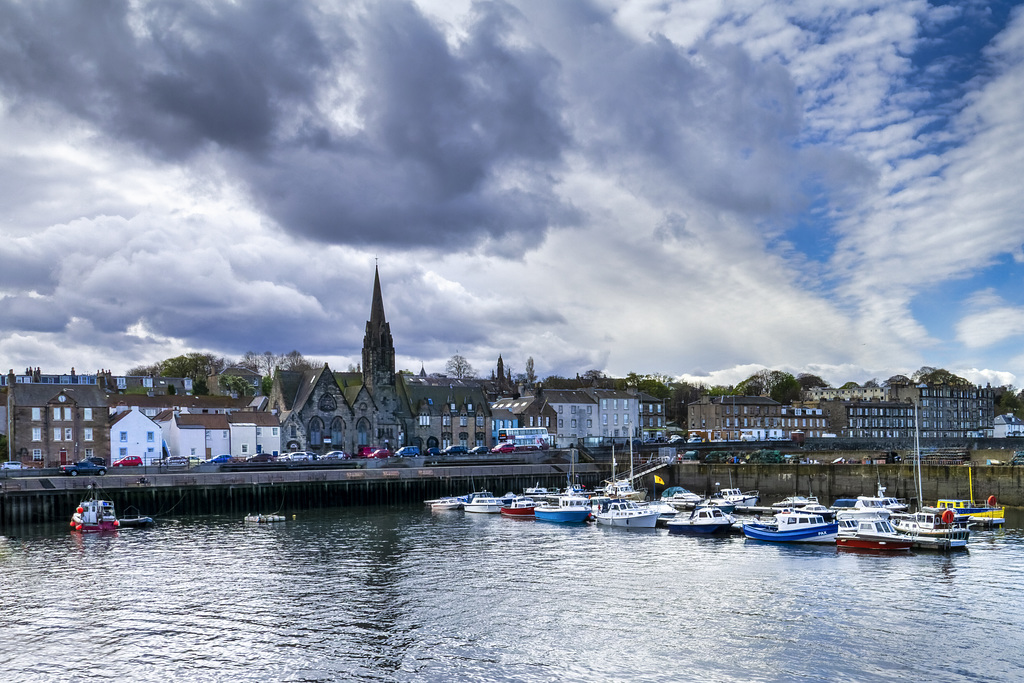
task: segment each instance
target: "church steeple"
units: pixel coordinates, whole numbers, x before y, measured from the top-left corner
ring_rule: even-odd
[[[386,321],[380,284],[379,271],[375,267],[375,276],[371,307],[370,318],[366,325],[363,347],[363,383],[372,394],[378,386],[395,386],[395,354],[393,340],[389,325]]]

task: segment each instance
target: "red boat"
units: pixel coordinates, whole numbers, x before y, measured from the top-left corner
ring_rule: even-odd
[[[118,529],[120,525],[116,517],[113,503],[108,501],[93,499],[81,502],[73,515],[70,525],[73,531],[84,532],[114,531]]]
[[[536,502],[530,498],[526,497],[516,497],[509,503],[500,507],[500,514],[504,516],[515,517],[526,517],[533,518]]]
[[[837,547],[842,548],[878,551],[905,551],[910,550],[913,544],[913,539],[896,531],[888,520],[880,517],[864,519],[839,519],[839,532],[836,539]]]

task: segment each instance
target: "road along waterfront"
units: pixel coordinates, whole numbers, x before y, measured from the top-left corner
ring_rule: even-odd
[[[85,536],[69,533],[66,524],[31,525],[0,539],[0,617],[5,625],[0,667],[7,681],[110,679],[463,681],[814,681],[987,681],[1024,679],[1016,642],[1024,626],[1018,582],[1024,568],[1024,534],[1020,510],[1008,510],[1005,530],[975,532],[968,553],[906,553],[886,556],[844,552],[832,547],[786,547],[745,540],[670,536],[663,530],[631,531],[594,525],[565,526],[458,512],[432,513],[421,504],[305,511],[279,525],[246,525],[233,515],[163,518],[156,527]]]

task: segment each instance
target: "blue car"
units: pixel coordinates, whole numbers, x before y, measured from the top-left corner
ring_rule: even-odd
[[[207,461],[207,463],[212,464],[223,464],[232,461],[232,456],[228,454],[222,454],[214,457]]]

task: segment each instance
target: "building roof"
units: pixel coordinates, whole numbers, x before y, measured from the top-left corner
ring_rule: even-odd
[[[225,430],[229,429],[228,416],[224,414],[196,414],[183,413],[176,415],[175,420],[178,427],[185,428],[221,429]]]
[[[109,399],[108,395],[95,385],[66,385],[44,384],[16,384],[11,387],[14,404],[18,406],[44,406],[63,392],[78,405],[89,407],[107,407]]]
[[[206,410],[241,410],[246,408],[250,401],[249,397],[233,398],[229,396],[160,395],[151,396],[145,395],[121,395],[111,396],[110,403],[112,407],[122,406],[127,407],[166,409],[170,408],[187,409],[191,412]]]
[[[266,412],[250,412],[246,411],[233,413],[227,416],[229,424],[254,424],[257,426],[263,426],[272,427],[281,425],[278,415]]]

